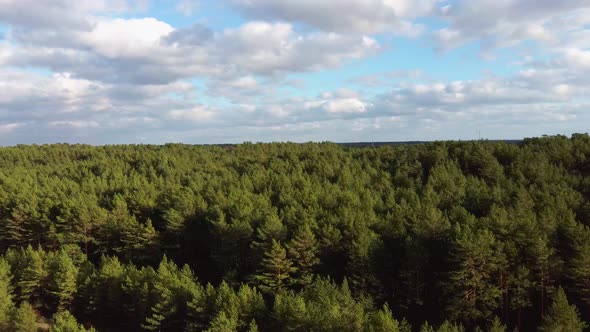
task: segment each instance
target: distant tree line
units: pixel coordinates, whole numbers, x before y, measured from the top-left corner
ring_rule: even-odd
[[[583,331],[590,319],[590,135],[576,134],[526,139],[518,144],[486,141],[448,142],[355,148],[328,143],[243,144],[235,146],[145,145],[93,146],[65,144],[0,148],[0,331],[34,331],[43,326],[51,331],[378,331],[422,332]]]

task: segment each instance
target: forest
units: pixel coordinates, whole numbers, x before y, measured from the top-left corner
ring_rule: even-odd
[[[246,143],[233,146],[165,145],[22,145],[0,148],[0,331],[108,331],[379,331],[420,332],[585,331],[590,321],[590,135],[530,137],[520,142],[448,141],[406,145],[344,146],[331,143]]]

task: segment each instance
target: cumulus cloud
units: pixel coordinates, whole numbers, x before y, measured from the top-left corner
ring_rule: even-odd
[[[419,35],[422,31],[422,26],[412,23],[411,19],[427,15],[433,10],[436,0],[376,0],[372,1],[358,0],[344,0],[336,2],[329,0],[285,0],[281,1],[269,0],[227,0],[248,16],[256,18],[294,22],[299,22],[324,31],[332,32],[355,33],[363,34],[381,32],[395,32],[403,35],[414,36]]]
[[[247,71],[262,75],[271,75],[289,72],[314,71],[324,68],[332,68],[340,66],[345,60],[362,58],[374,54],[381,48],[375,39],[364,36],[359,37],[332,33],[318,33],[302,36],[295,33],[291,24],[279,23],[271,24],[263,22],[251,22],[239,28],[226,30],[219,36],[217,49],[222,62]]]
[[[77,77],[108,82],[164,84],[180,79],[196,76],[218,77],[230,75],[245,75],[250,74],[272,76],[297,72],[316,71],[327,68],[336,68],[348,60],[367,57],[379,51],[380,47],[375,39],[365,36],[352,36],[329,33],[317,33],[302,35],[295,32],[290,24],[280,23],[251,22],[237,28],[226,29],[216,34],[199,25],[181,29],[175,29],[166,23],[153,18],[131,19],[100,18],[95,20],[91,29],[87,31],[63,31],[43,30],[21,35],[15,41],[21,44],[0,44],[0,64],[19,66],[34,66],[45,67],[57,72],[68,72]]]
[[[219,29],[207,24],[207,20],[181,27],[145,12],[147,0],[40,0],[0,0],[0,87],[0,134],[3,144],[58,141],[104,143],[185,141],[190,142],[221,142],[251,140],[366,140],[376,134],[378,140],[434,139],[467,137],[469,129],[480,126],[502,132],[501,127],[538,134],[581,128],[590,121],[587,113],[590,70],[590,9],[586,1],[480,0],[441,1],[437,0],[343,0],[335,8],[334,1],[318,0],[313,1],[225,0],[242,14],[246,21]],[[525,40],[539,41],[541,57],[511,55],[515,69],[502,75],[488,74],[455,80],[452,71],[436,79],[419,70],[401,68],[393,55],[370,64],[371,56],[397,52],[382,45],[385,39],[398,35],[416,37],[427,30],[434,45],[444,51],[473,42],[481,45],[484,52],[520,45]],[[170,3],[185,15],[193,15],[198,1],[182,0]],[[424,17],[437,19],[436,28]],[[369,67],[372,74],[358,76]]]
[[[0,22],[4,22],[16,26],[37,29],[41,28],[58,29],[66,29],[89,30],[92,25],[87,15],[99,13],[114,13],[127,12],[140,9],[145,9],[146,5],[145,1],[131,0],[79,0],[75,1],[63,0],[0,0]]]
[[[451,4],[447,4],[439,8],[439,16],[447,22],[449,26],[433,31],[432,35],[440,50],[448,50],[475,41],[480,42],[484,53],[495,49],[517,45],[526,40],[532,40],[547,43],[560,43],[568,35],[580,30],[584,30],[584,26],[590,22],[590,17],[588,13],[588,2],[583,0],[544,1],[532,0],[508,0],[504,1],[484,0],[460,0]]]

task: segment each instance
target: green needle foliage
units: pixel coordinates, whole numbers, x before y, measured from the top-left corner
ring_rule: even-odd
[[[590,135],[577,133],[570,137],[548,136],[515,142],[473,141],[371,146],[324,143],[286,143],[201,146],[175,144],[94,146],[66,144],[0,147],[0,331],[90,331],[378,331],[423,332],[583,331],[590,320]]]
[[[582,332],[588,325],[580,319],[578,309],[574,306],[570,305],[563,289],[559,288],[553,297],[553,301],[547,313],[543,318],[543,322],[538,331],[567,332]]]
[[[279,293],[286,289],[291,283],[291,276],[296,270],[296,268],[292,266],[292,263],[287,256],[286,251],[278,241],[272,239],[272,246],[268,252],[266,252],[264,258],[261,263],[261,267],[259,273],[254,278],[261,290],[266,293],[273,294]]]

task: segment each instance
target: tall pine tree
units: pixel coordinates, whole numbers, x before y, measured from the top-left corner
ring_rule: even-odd
[[[295,283],[303,287],[309,285],[313,280],[315,266],[320,262],[317,255],[318,251],[318,245],[315,237],[308,224],[305,224],[296,236],[288,243],[288,256],[292,261],[295,268],[297,269],[293,276]]]
[[[295,272],[296,270],[287,256],[286,251],[280,243],[273,239],[271,249],[265,253],[265,257],[262,261],[260,270],[258,275],[255,276],[255,280],[262,291],[269,294],[275,294],[284,290],[289,286],[291,274]]]

